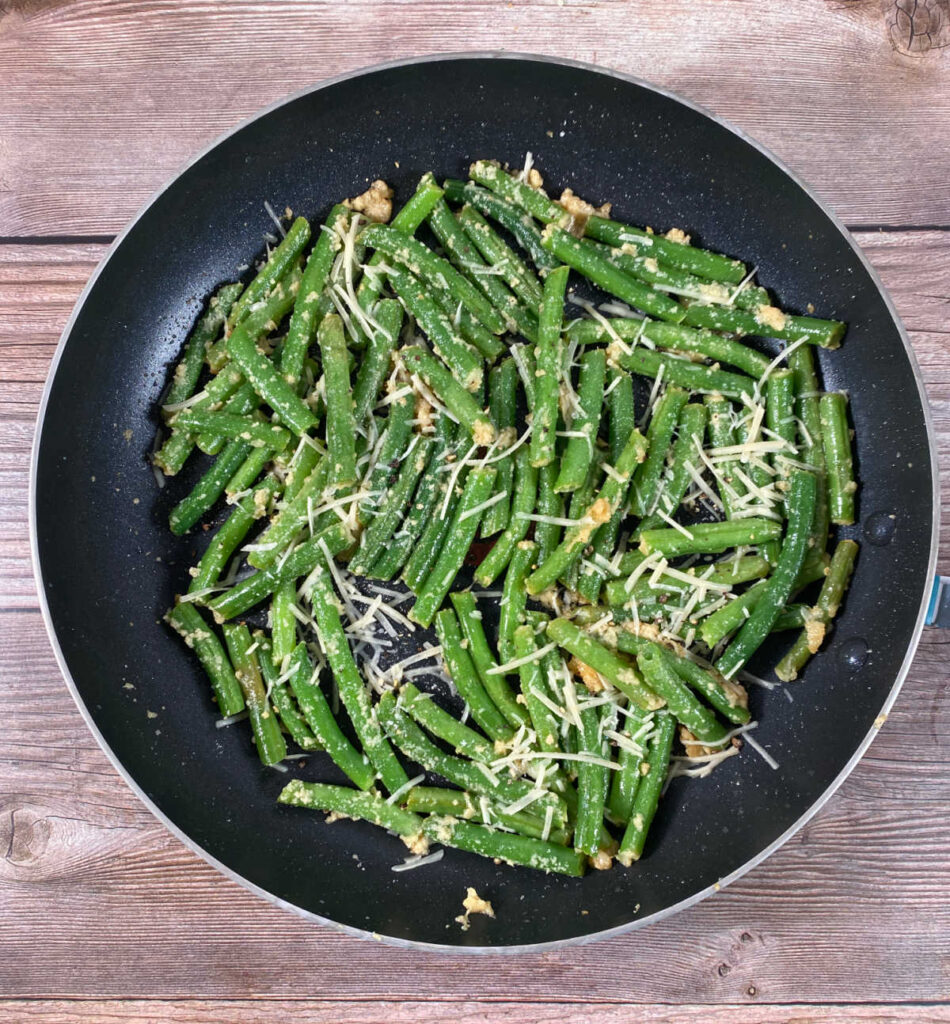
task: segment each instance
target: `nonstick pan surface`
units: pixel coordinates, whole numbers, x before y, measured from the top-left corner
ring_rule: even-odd
[[[33,550],[51,637],[68,684],[94,733],[127,781],[184,842],[253,890],[316,919],[401,942],[472,948],[553,945],[635,927],[697,900],[759,862],[819,808],[854,765],[898,691],[919,637],[936,553],[935,460],[923,387],[908,342],[880,282],[841,225],[789,171],[740,133],[678,98],[628,78],[577,64],[503,55],[430,58],[376,68],[324,83],[268,109],[212,146],[157,195],[113,247],[81,298],[56,355],[39,422],[33,474]],[[404,200],[424,171],[462,177],[471,159],[488,156],[518,164],[529,149],[552,189],[568,186],[595,202],[610,200],[622,221],[687,229],[698,243],[745,259],[786,309],[846,320],[851,328],[840,352],[819,352],[826,388],[846,388],[851,394],[861,488],[858,525],[845,531],[863,544],[854,582],[832,639],[786,696],[755,689],[752,699],[758,738],[781,766],[775,771],[748,749],[703,780],[677,779],[668,790],[641,863],[570,880],[503,866],[455,851],[418,871],[391,872],[407,853],[399,841],[364,823],[325,821],[274,803],[288,776],[260,766],[244,727],[217,730],[208,687],[191,655],[160,621],[205,542],[201,531],[178,540],[167,531],[167,511],[195,480],[194,467],[159,492],[147,463],[158,400],[187,331],[213,288],[259,258],[269,222],[263,202],[320,220],[332,203],[383,176]],[[453,922],[469,884],[494,903],[497,920],[476,917],[466,933]],[[294,772],[307,779],[333,777],[318,757]],[[766,671],[775,654],[766,649],[750,668]],[[414,634],[405,654],[423,642]]]

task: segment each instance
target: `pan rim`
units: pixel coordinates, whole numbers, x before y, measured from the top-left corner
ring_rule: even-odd
[[[587,62],[527,52],[489,50],[440,52],[378,63],[347,71],[302,88],[263,107],[209,143],[178,169],[143,205],[112,242],[80,294],[58,341],[41,398],[31,451],[28,513],[31,556],[41,614],[60,672],[87,727],[121,778],[155,817],[188,848],[223,875],[272,904],[345,934],[399,948],[460,955],[505,955],[551,951],[586,944],[635,931],[696,904],[731,884],[771,856],[823,808],[863,757],[894,704],[906,678],[920,642],[937,561],[940,521],[939,465],[933,418],[921,372],[907,332],[880,277],[837,214],[779,157],[735,125],[697,103],[636,76]],[[50,612],[40,562],[36,515],[36,493],[40,446],[52,386],[74,325],[100,275],[146,212],[193,166],[237,132],[289,103],[332,86],[378,72],[422,64],[463,60],[508,60],[556,65],[595,73],[629,83],[676,102],[712,120],[760,152],[807,195],[849,244],[882,298],[898,332],[915,379],[927,434],[932,486],[931,535],[927,574],[923,584],[918,612],[907,650],[878,717],[856,748],[854,754],[815,802],[775,840],[729,875],[678,902],[644,918],[588,934],[545,942],[513,945],[458,946],[383,935],[325,917],[276,896],[218,860],[183,831],[146,794],[107,743],[80,694],[61,647]]]

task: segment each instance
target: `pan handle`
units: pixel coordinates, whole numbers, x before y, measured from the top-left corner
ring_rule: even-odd
[[[950,577],[939,575],[935,577],[930,600],[925,620],[925,625],[932,625],[942,628],[950,628]]]

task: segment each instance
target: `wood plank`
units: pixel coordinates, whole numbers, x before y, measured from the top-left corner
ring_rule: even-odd
[[[754,0],[675,0],[659,5],[648,0],[522,0],[518,3],[374,0],[304,0],[276,5],[252,0],[173,5],[154,0],[12,1],[0,6],[0,74],[4,98],[0,114],[0,236],[113,234],[190,156],[255,110],[310,83],[386,59],[462,49],[544,51],[629,72],[685,95],[732,121],[779,154],[852,224],[950,225],[950,91],[946,86],[948,19],[943,1],[913,5],[864,0],[835,4],[814,0],[762,4]]]
[[[566,1010],[577,1020],[596,1020],[600,1024],[628,1024],[633,1018],[641,1024],[839,1024],[844,1020],[856,1024],[936,1024],[950,1020],[950,1010],[946,1006],[841,1004],[828,1006],[778,1005],[682,1006],[674,1007],[639,1004],[621,1003],[590,1002],[565,1007],[562,1003],[457,1001],[353,1002],[267,999],[217,1001],[193,1000],[156,1000],[22,1001],[0,1002],[0,1024],[156,1024],[261,1024],[292,1020],[297,1024],[336,1024],[345,1017],[347,1024],[415,1024],[423,1019],[428,1024],[485,1024],[490,1021],[562,1024]]]

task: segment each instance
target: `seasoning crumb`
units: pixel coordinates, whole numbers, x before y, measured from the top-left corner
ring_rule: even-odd
[[[473,887],[467,887],[467,894],[463,901],[464,914],[455,918],[456,923],[460,924],[462,932],[470,929],[470,915],[475,914],[481,914],[494,919],[495,915],[491,902],[480,898]]]
[[[158,715],[155,711],[147,710],[146,714],[148,719],[154,719],[158,717]]]
[[[127,429],[123,431],[123,437],[127,443],[131,441],[133,435],[133,431],[131,429]]]

